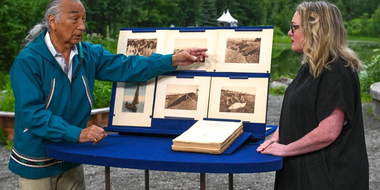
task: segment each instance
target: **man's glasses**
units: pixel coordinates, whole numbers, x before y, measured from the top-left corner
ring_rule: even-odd
[[[293,35],[294,34],[294,30],[295,31],[297,28],[298,30],[300,25],[294,25],[290,24],[290,29]]]

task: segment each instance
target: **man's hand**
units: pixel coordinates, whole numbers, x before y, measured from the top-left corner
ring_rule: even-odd
[[[182,66],[186,66],[191,64],[195,62],[199,63],[204,60],[205,57],[208,57],[207,53],[206,55],[207,48],[189,48],[178,52],[172,56],[172,63],[173,67]]]
[[[92,125],[82,130],[79,137],[78,142],[81,143],[89,142],[93,142],[93,144],[96,144],[102,141],[107,135],[103,128],[99,127],[95,125]]]

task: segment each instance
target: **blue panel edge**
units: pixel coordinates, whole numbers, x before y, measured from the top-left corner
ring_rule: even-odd
[[[204,32],[207,30],[213,30],[222,29],[240,31],[261,31],[264,29],[272,29],[275,27],[273,26],[241,26],[237,27],[156,27],[136,28],[120,28],[120,31],[127,30],[133,31],[131,32],[134,33],[144,33],[155,32],[158,30],[179,30],[179,32]]]

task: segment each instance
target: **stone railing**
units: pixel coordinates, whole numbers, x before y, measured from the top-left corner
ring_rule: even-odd
[[[7,135],[7,139],[9,140],[13,140],[14,134],[14,119],[15,115],[14,112],[8,112],[0,111],[0,126],[4,131]]]
[[[14,119],[15,115],[14,112],[6,112],[0,111],[0,127],[6,132],[8,141],[9,140],[13,140],[14,136]],[[91,116],[86,126],[95,125],[102,127],[106,127],[108,124],[109,108],[101,108],[97,109],[93,109],[91,112]]]
[[[370,87],[370,94],[373,100],[372,101],[372,113],[378,117],[380,117],[380,82],[379,82],[372,84]]]

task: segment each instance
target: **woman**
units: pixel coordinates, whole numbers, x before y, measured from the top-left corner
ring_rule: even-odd
[[[292,41],[292,50],[303,54],[302,66],[297,75],[286,91],[283,102],[279,127],[270,139],[266,141],[258,147],[257,151],[266,154],[270,154],[283,157],[283,168],[276,172],[275,189],[303,190],[362,189],[369,189],[369,169],[364,134],[359,80],[358,75],[361,63],[353,51],[346,45],[346,34],[340,11],[335,5],[322,1],[316,2],[304,2],[298,5],[290,26],[288,34]]]

